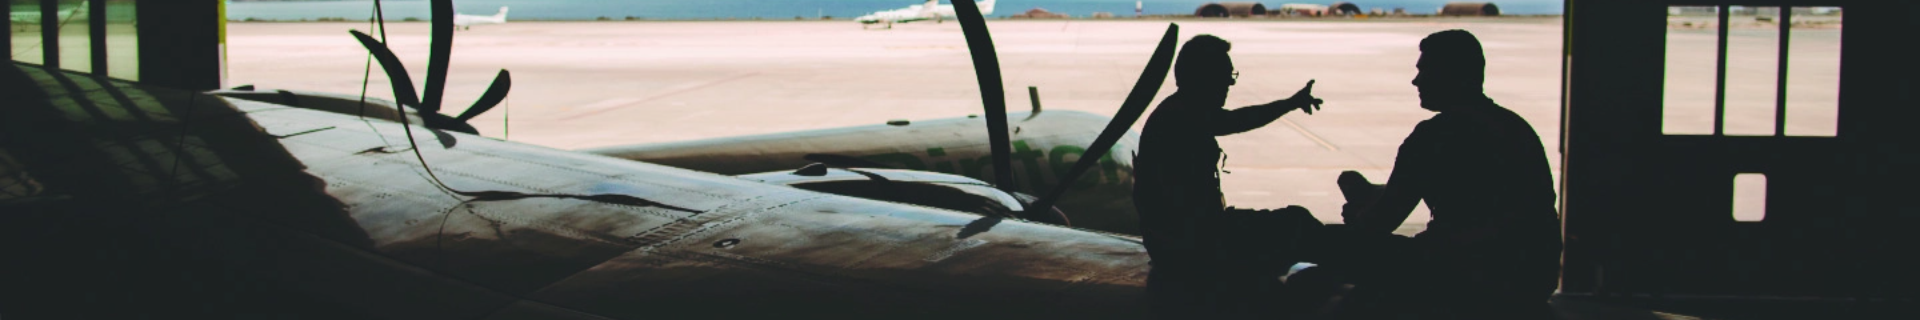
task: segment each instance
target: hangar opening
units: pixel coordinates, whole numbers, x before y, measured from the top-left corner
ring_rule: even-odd
[[[1474,2],[1453,2],[1447,4],[1440,10],[1439,14],[1443,16],[1496,16],[1500,15],[1500,9],[1494,3]]]
[[[1327,8],[1327,14],[1340,15],[1347,15],[1366,14],[1359,6],[1351,2],[1336,2]]]
[[[1267,9],[1264,5],[1256,2],[1227,2],[1223,3],[1209,3],[1201,6],[1195,11],[1195,15],[1199,17],[1245,17],[1257,15],[1267,15]]]
[[[1322,16],[1328,13],[1329,7],[1325,5],[1313,4],[1304,4],[1292,3],[1290,4],[1282,4],[1279,10],[1279,13],[1292,16],[1309,16],[1313,17]]]

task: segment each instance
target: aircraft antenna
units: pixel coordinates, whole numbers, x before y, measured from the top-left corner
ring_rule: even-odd
[[[502,113],[503,119],[503,127],[502,140],[510,140],[510,99],[507,99],[504,104]]]
[[[1028,88],[1031,104],[1031,111],[1029,116],[1022,121],[1029,121],[1039,116],[1042,111],[1040,100],[1037,89],[1037,86],[1029,86]]]

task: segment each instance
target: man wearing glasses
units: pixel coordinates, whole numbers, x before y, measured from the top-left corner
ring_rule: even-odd
[[[1272,243],[1230,237],[1249,234],[1233,228],[1300,228],[1319,223],[1297,205],[1274,212],[1232,209],[1225,206],[1218,173],[1225,156],[1214,137],[1256,130],[1297,109],[1311,114],[1323,102],[1311,95],[1312,81],[1288,99],[1230,110],[1223,108],[1230,87],[1236,83],[1238,75],[1228,55],[1230,43],[1212,35],[1198,35],[1183,45],[1174,66],[1177,91],[1163,100],[1146,121],[1135,162],[1133,199],[1138,210],[1143,238],[1152,262],[1147,285],[1156,318],[1226,317],[1233,318],[1257,316],[1260,303],[1253,297],[1258,281],[1245,276],[1268,268],[1283,272],[1286,266],[1270,266],[1265,263],[1248,263],[1248,257],[1260,255],[1231,248],[1234,244],[1251,242]]]

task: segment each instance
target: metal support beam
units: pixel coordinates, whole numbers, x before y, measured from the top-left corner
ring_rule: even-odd
[[[1714,123],[1713,136],[1724,136],[1727,69],[1730,10],[1730,5],[1717,6],[1718,21],[1716,72],[1714,114]]]
[[[141,83],[198,91],[219,89],[223,67],[223,0],[137,0],[135,15],[140,27],[137,33],[138,43],[138,64]]]
[[[89,25],[91,72],[95,75],[104,77],[108,75],[107,50],[107,1],[87,1],[87,7]]]
[[[58,0],[40,0],[41,21],[42,49],[43,54],[42,65],[47,67],[60,68],[59,43]]]
[[[1781,137],[1785,136],[1788,73],[1789,61],[1789,46],[1791,22],[1791,6],[1783,6],[1779,8],[1778,21],[1778,44],[1776,102],[1774,136]]]
[[[13,54],[11,46],[11,37],[13,33],[12,26],[11,21],[8,27],[9,29],[5,36],[0,38],[0,40],[5,40],[0,42],[0,51],[4,51],[9,53],[10,59]],[[10,14],[12,12],[9,10]]]

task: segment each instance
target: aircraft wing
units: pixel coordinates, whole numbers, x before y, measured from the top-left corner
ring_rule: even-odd
[[[9,305],[9,316],[95,314],[102,317],[153,316],[210,318],[234,314],[301,315],[331,318],[482,319],[526,318],[611,319],[790,317],[821,318],[1143,318],[1146,256],[1137,239],[812,192],[681,169],[454,133],[436,134],[382,120],[144,86],[22,64],[0,69],[0,153],[0,244],[10,261],[0,266],[0,285],[37,294]],[[451,148],[434,139],[457,139]]]
[[[901,169],[922,170],[966,176],[983,180],[992,179],[990,166],[983,160],[990,156],[983,119],[971,117],[912,121],[908,124],[882,124],[647,144],[611,146],[579,150],[583,152],[721,174],[743,174],[799,168],[815,161],[807,156],[817,154],[847,156]],[[1111,118],[1079,111],[1057,110],[1039,114],[1013,113],[1008,118],[1019,119],[1010,135],[1017,160],[1012,166],[1017,180],[1012,190],[1030,194],[1039,194],[1058,186],[1059,172],[1071,167]],[[1137,233],[1139,222],[1131,199],[1132,154],[1139,137],[1129,132],[1103,159],[1099,168],[1077,179],[1075,192],[1056,205],[1073,217],[1074,227],[1122,233]]]

